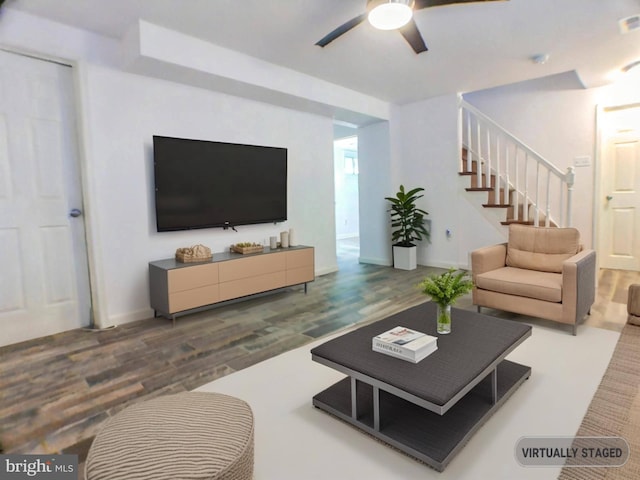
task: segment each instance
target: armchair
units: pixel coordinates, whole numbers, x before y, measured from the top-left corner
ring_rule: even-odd
[[[628,292],[627,311],[628,314],[627,323],[640,326],[640,284],[633,284],[629,286]]]
[[[595,278],[596,254],[594,250],[583,249],[579,242],[579,232],[574,228],[536,227],[517,224],[510,224],[508,243],[481,248],[472,252],[471,258],[474,287],[472,292],[473,303],[477,308],[486,307],[547,319],[573,326],[573,335],[577,334],[577,323],[588,314],[595,299]]]

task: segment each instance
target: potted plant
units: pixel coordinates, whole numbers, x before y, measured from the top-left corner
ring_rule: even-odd
[[[473,287],[473,282],[466,272],[462,271],[456,273],[456,268],[452,268],[442,274],[435,274],[425,278],[419,285],[419,287],[423,293],[431,297],[431,300],[437,304],[437,332],[440,334],[446,334],[451,332],[451,307],[459,297],[471,291]]]
[[[392,233],[394,268],[409,270],[415,269],[417,264],[416,257],[416,247],[415,242],[425,239],[429,240],[429,233],[426,229],[424,223],[424,217],[429,213],[416,206],[416,201],[424,196],[419,193],[425,190],[419,187],[406,191],[403,185],[400,185],[399,190],[394,197],[385,197],[385,199],[391,203],[391,221]]]

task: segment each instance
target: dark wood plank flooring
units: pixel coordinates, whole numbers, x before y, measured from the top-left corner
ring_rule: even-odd
[[[410,272],[370,265],[361,265],[348,256],[338,272],[319,277],[309,285],[308,295],[299,287],[177,318],[175,327],[166,319],[148,319],[97,332],[80,329],[0,348],[0,437],[6,453],[78,453],[83,460],[94,435],[106,419],[132,403],[167,393],[187,391],[338,330],[365,320],[381,318],[426,300],[415,285],[433,269],[423,268]]]
[[[97,332],[80,329],[0,348],[0,438],[6,453],[77,453],[82,463],[95,434],[106,419],[131,404],[160,395],[189,390],[359,322],[376,320],[427,300],[416,287],[421,278],[439,269],[422,267],[410,272],[357,263],[357,249],[346,242],[341,251],[339,272],[316,278],[305,295],[301,286],[178,318],[175,328],[166,319],[148,319]],[[627,284],[640,282],[640,273],[604,271],[600,275],[601,287],[588,324],[619,330],[625,319],[609,322],[610,315],[620,316],[625,309]],[[462,308],[473,308],[467,296],[458,303]]]

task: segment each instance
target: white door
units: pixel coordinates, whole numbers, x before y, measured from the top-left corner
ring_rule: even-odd
[[[0,327],[0,346],[88,325],[90,320],[90,296],[83,216],[70,216],[73,208],[82,213],[82,205],[73,101],[73,85],[71,67],[8,52],[0,51]]]
[[[602,268],[629,270],[640,270],[640,108],[631,108],[605,113],[605,123],[603,145],[601,192],[603,198],[599,199],[600,210],[600,246],[599,250],[600,264]]]

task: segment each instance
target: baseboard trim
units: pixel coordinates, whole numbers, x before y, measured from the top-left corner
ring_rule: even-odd
[[[337,265],[333,265],[335,266],[326,267],[321,269],[317,269],[315,272],[315,276],[320,276],[328,274],[337,272],[339,269]]]
[[[449,263],[445,262],[429,262],[428,264],[422,263],[418,263],[418,265],[427,267],[440,268],[447,269],[454,268],[462,270],[471,270],[469,265]]]
[[[358,263],[366,264],[370,264],[390,267],[391,265],[392,267],[392,261],[385,259],[376,258],[364,257],[360,256],[358,260],[360,262]]]
[[[101,325],[99,329],[106,329],[113,326],[121,324],[129,323],[137,321],[146,319],[153,318],[154,314],[153,309],[147,308],[123,314],[114,316],[110,316],[108,320],[109,325]]]

